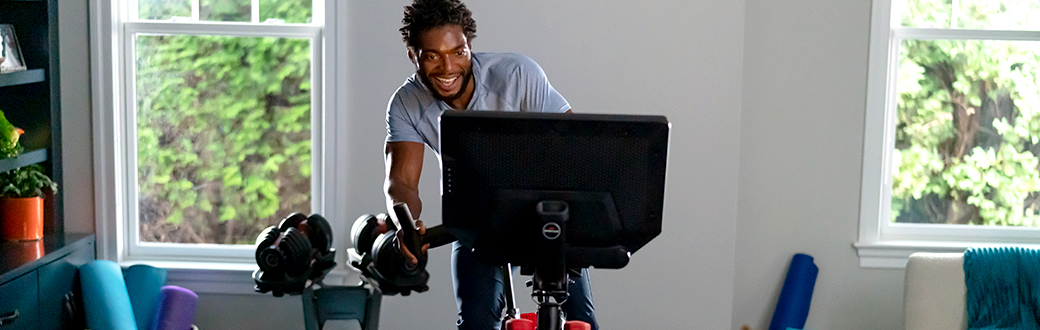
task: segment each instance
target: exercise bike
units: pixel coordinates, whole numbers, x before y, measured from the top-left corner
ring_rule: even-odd
[[[357,320],[364,330],[377,330],[382,295],[408,295],[412,292],[428,291],[429,274],[425,269],[428,259],[427,255],[418,256],[419,263],[410,266],[399,252],[398,244],[403,244],[418,252],[418,247],[429,243],[431,249],[456,241],[444,226],[431,227],[420,239],[407,206],[402,203],[394,206],[392,214],[362,215],[353,224],[351,232],[354,247],[347,251],[352,266],[361,273],[362,282],[355,286],[332,286],[323,284],[323,279],[334,266],[335,249],[331,249],[332,236],[327,221],[320,215],[305,216],[296,212],[282,220],[279,225],[267,228],[259,235],[256,245],[256,257],[258,268],[253,273],[257,293],[271,293],[277,297],[288,295],[302,295],[306,330],[320,330],[328,320]],[[566,282],[562,288],[562,295],[546,296],[548,291],[536,289],[534,296],[539,305],[553,306],[539,313],[520,314],[515,302],[511,264],[501,265],[504,276],[505,313],[502,330],[533,330],[540,314],[554,319],[544,329],[585,330],[590,328],[586,322],[563,320],[557,308],[566,300]],[[397,231],[402,231],[403,242],[398,240]]]
[[[539,330],[584,329],[581,324],[562,321],[560,307],[567,299],[568,269],[589,267],[615,269],[626,267],[631,255],[661,233],[665,175],[670,124],[663,116],[568,114],[485,111],[444,112],[440,118],[441,193],[444,225],[429,228],[420,238],[405,204],[394,205],[390,215],[365,215],[355,221],[351,231],[354,247],[348,253],[351,265],[362,273],[362,283],[356,287],[321,287],[321,280],[333,265],[334,250],[322,243],[317,250],[300,242],[303,238],[323,240],[309,228],[283,224],[257,239],[257,259],[260,269],[254,274],[259,292],[303,294],[308,330],[319,330],[327,319],[351,316],[360,320],[365,330],[377,329],[380,296],[427,291],[426,256],[420,256],[418,264],[408,265],[397,248],[404,244],[411,252],[426,244],[436,247],[455,241],[472,250],[475,259],[486,263],[504,265],[506,296],[505,330],[529,330],[535,322]],[[512,289],[511,266],[519,266],[522,274],[531,275],[532,296],[539,307],[534,322],[529,314],[518,315]],[[358,310],[322,312],[346,305],[365,307]],[[266,260],[293,259],[289,268]],[[350,299],[364,304],[332,304],[330,301]],[[261,252],[273,246],[283,252]],[[292,254],[290,250],[305,250],[310,252]]]
[[[351,230],[354,248],[348,251],[352,266],[361,271],[362,275],[385,294],[397,294],[408,295],[412,292],[422,292],[428,290],[427,282],[430,276],[425,269],[428,259],[427,255],[417,255],[418,262],[414,265],[408,264],[400,253],[398,245],[402,244],[412,251],[419,251],[419,247],[429,243],[431,249],[456,241],[454,237],[445,226],[435,226],[427,229],[424,236],[420,237],[415,227],[415,223],[406,204],[398,203],[393,206],[392,214],[364,215],[356,220]],[[536,272],[531,284],[534,288],[532,295],[540,307],[538,313],[527,313],[523,316],[516,307],[512,276],[512,265],[508,263],[501,263],[504,285],[505,311],[502,330],[522,330],[535,329],[538,318],[549,318],[554,320],[538,327],[542,329],[583,330],[592,328],[587,323],[579,321],[564,321],[558,308],[567,300],[567,274],[550,280]]]

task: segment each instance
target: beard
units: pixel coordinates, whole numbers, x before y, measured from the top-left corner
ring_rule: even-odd
[[[461,85],[459,91],[451,95],[446,96],[442,95],[434,86],[434,85],[430,80],[429,76],[418,71],[416,72],[422,82],[432,93],[435,98],[449,104],[463,96],[472,80],[473,80],[473,73],[469,70],[463,71],[463,80]]]

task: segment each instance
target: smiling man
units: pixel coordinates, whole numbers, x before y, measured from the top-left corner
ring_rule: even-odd
[[[489,111],[570,112],[570,105],[550,84],[540,66],[528,57],[519,54],[471,52],[472,41],[476,36],[476,25],[471,12],[458,0],[415,0],[412,5],[405,7],[402,32],[408,57],[416,70],[395,93],[389,101],[386,118],[387,132],[385,147],[386,175],[385,187],[388,209],[398,202],[407,203],[413,216],[418,219],[423,209],[417,189],[426,145],[439,154],[439,115],[445,111]],[[453,279],[459,316],[458,329],[499,329],[504,305],[502,270],[499,265],[484,264],[474,259],[469,250],[456,242],[453,247],[452,258]],[[573,277],[569,286],[570,297],[562,309],[568,320],[586,321],[597,329],[587,268],[583,269],[580,277]],[[415,262],[411,251],[402,248],[402,253]],[[425,228],[417,221],[421,235]]]

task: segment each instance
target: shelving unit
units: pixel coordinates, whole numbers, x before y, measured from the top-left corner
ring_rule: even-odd
[[[58,0],[0,0],[0,24],[10,24],[14,26],[27,70],[0,74],[0,109],[13,125],[24,130],[19,140],[24,150],[18,157],[0,159],[0,172],[32,164],[40,164],[61,189],[62,183],[61,138],[61,122],[58,27]],[[42,240],[23,242],[0,242],[0,318],[6,321],[0,325],[3,329],[32,329],[49,330],[83,328],[81,309],[68,310],[63,306],[82,306],[76,268],[96,258],[94,235],[65,233],[62,213],[63,207],[62,194],[44,196],[44,236]]]
[[[4,172],[24,166],[41,163],[47,161],[47,149],[40,149],[22,153],[19,157],[0,159],[0,172]]]
[[[42,240],[26,242],[0,242],[0,298],[0,318],[6,319],[0,328],[14,330],[23,329],[52,330],[85,328],[79,321],[83,318],[82,309],[68,311],[63,307],[70,301],[82,307],[82,300],[78,283],[77,268],[95,258],[94,248],[95,239],[93,234],[67,234],[65,235],[45,235]]]
[[[0,74],[0,87],[12,86],[42,82],[46,81],[44,69],[34,69],[30,70]]]
[[[47,173],[61,188],[62,182],[61,160],[60,87],[58,40],[58,0],[0,0],[0,24],[13,24],[27,70],[0,74],[0,109],[13,125],[25,131],[19,142],[25,151],[16,158],[0,159],[0,172],[32,164],[39,164],[45,168]],[[62,198],[61,193],[45,197],[45,234],[63,235],[64,231],[62,212]]]

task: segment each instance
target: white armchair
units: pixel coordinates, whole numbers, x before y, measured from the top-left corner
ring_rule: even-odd
[[[914,253],[909,258],[905,271],[904,310],[904,324],[906,330],[951,330],[966,329],[967,323],[966,300],[965,301],[966,289],[963,261],[964,253]]]

